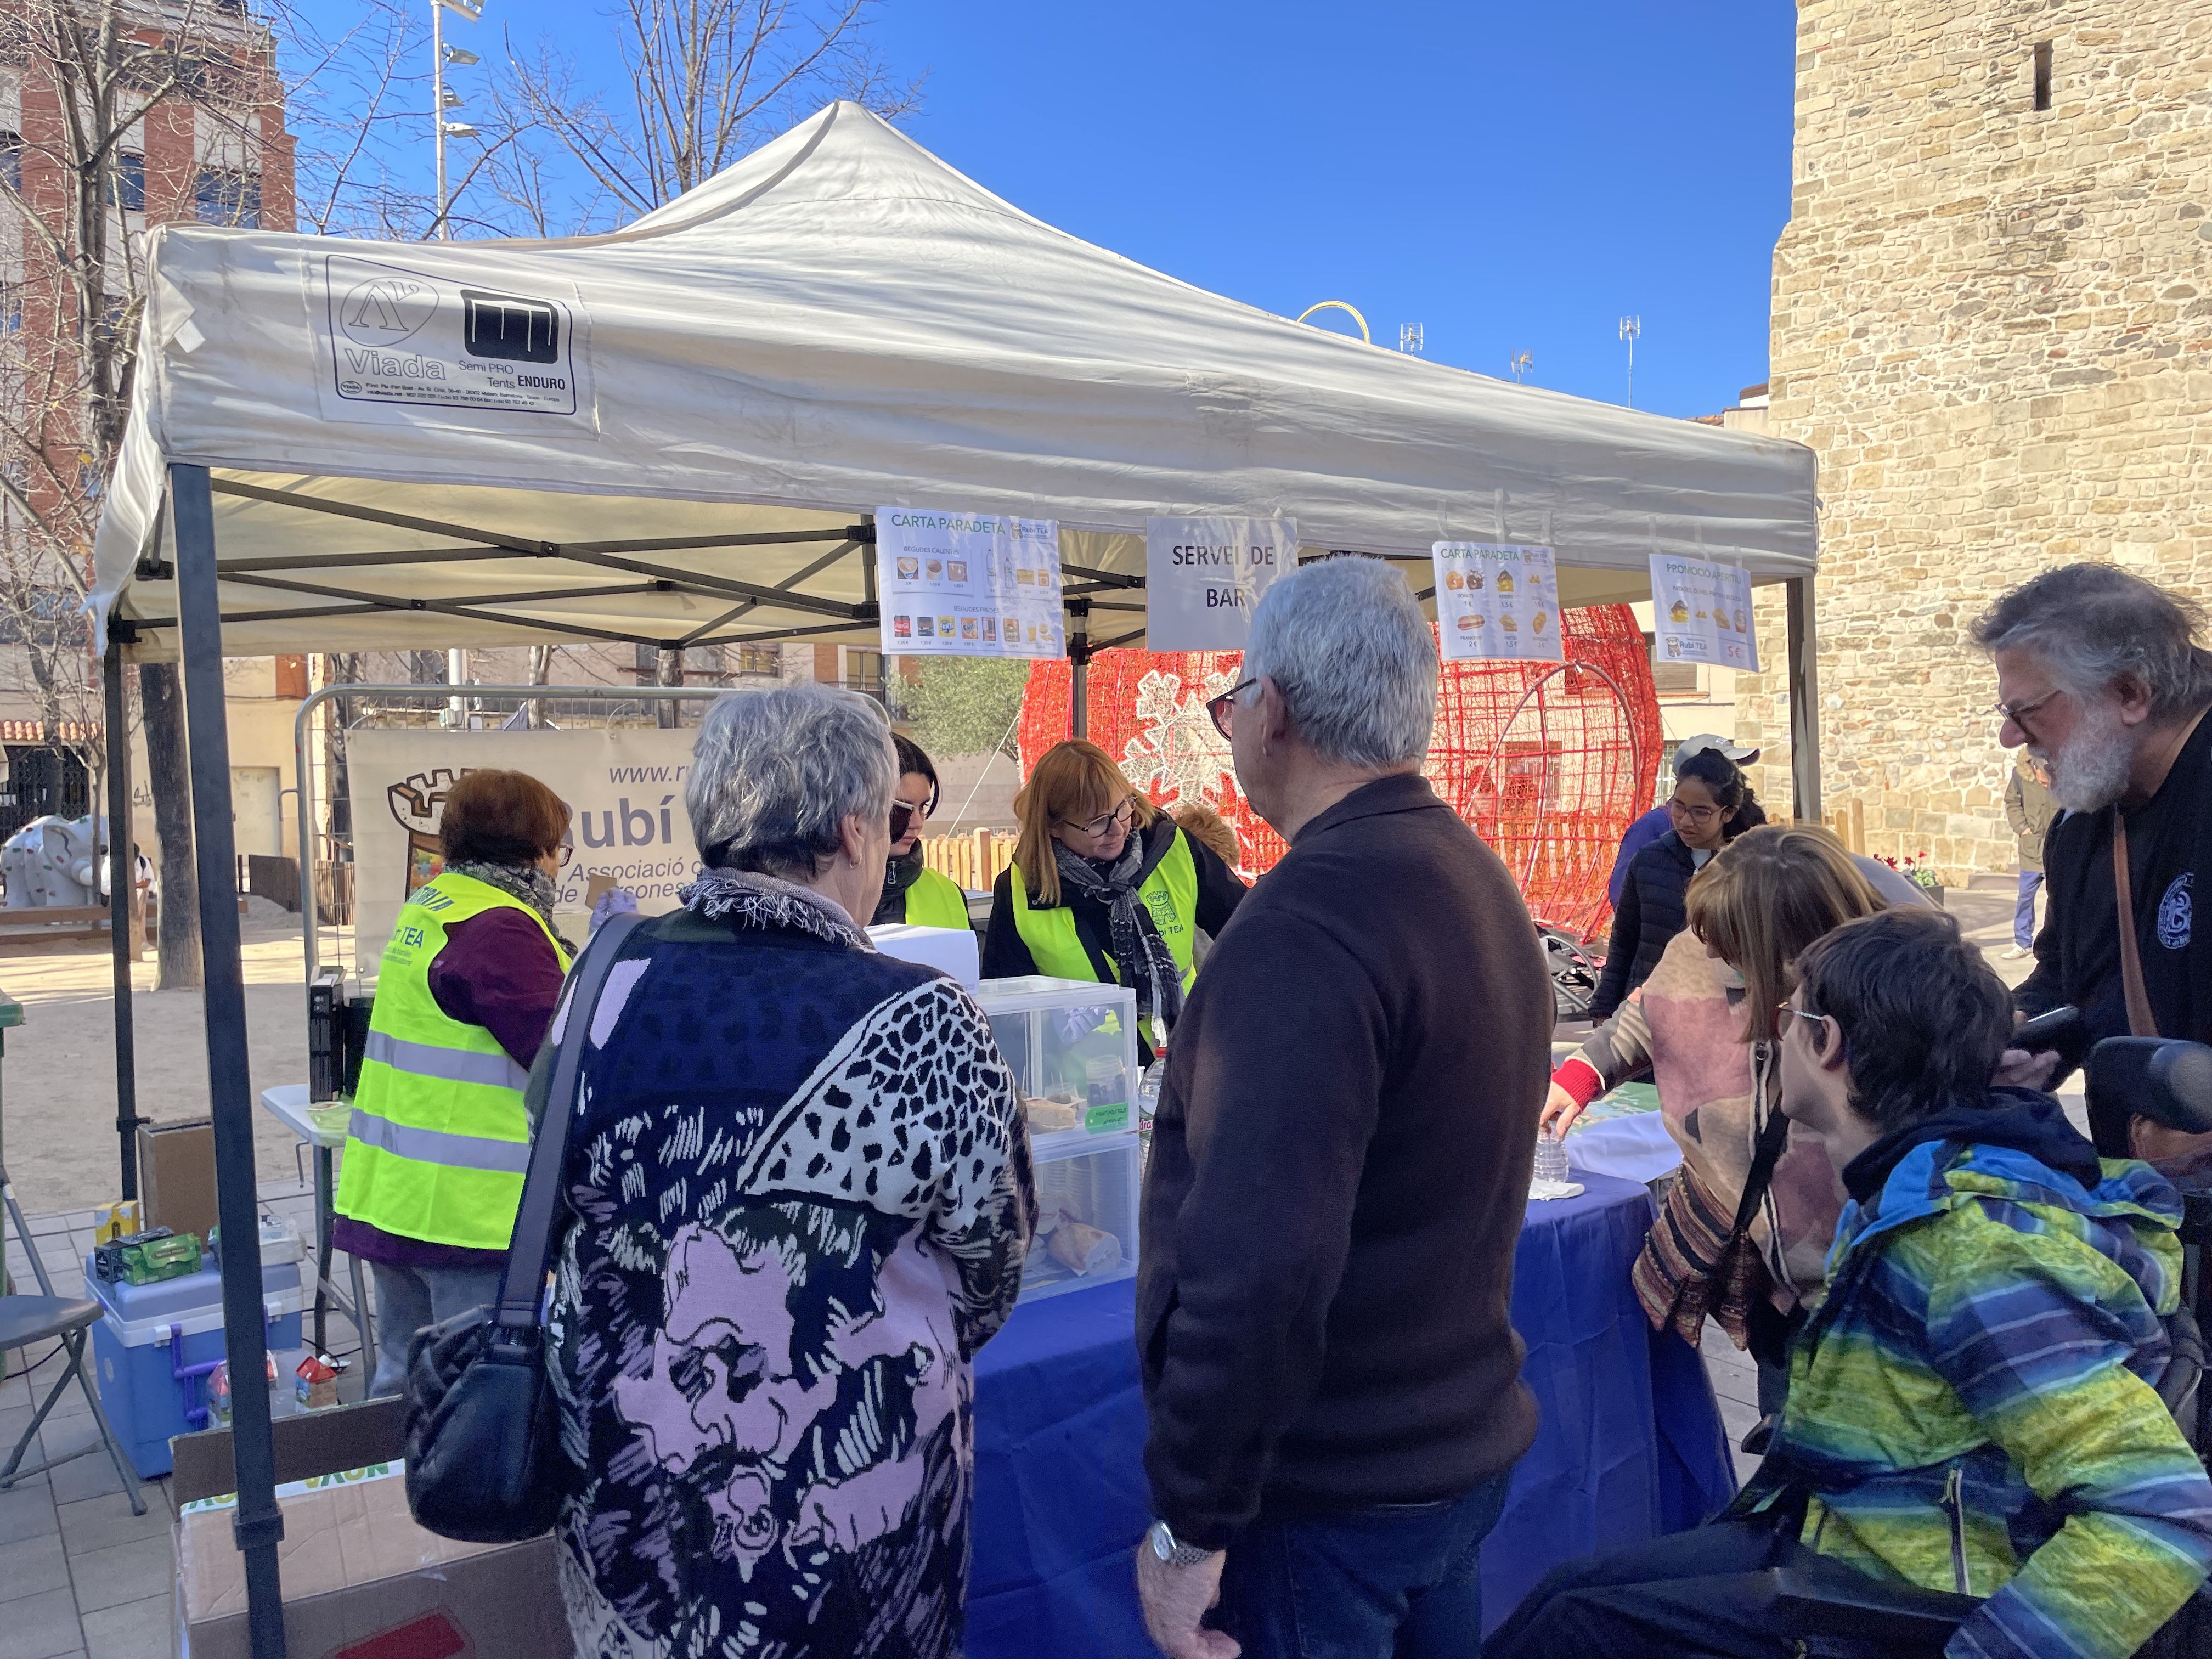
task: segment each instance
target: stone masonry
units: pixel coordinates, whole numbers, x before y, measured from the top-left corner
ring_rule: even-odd
[[[2212,590],[2212,0],[1799,0],[1793,213],[1775,251],[1771,324],[1771,430],[1818,451],[1821,504],[1818,668],[1826,807],[1862,800],[1871,853],[1930,855],[1948,879],[2014,866],[2001,801],[2009,758],[1996,741],[1994,674],[1966,639],[1970,622],[2000,592],[2055,562],[2103,558],[2202,598]],[[1740,681],[1738,738],[1766,743],[1763,795],[1787,801],[1789,719],[1782,674]],[[1761,659],[1775,672],[1784,662],[1780,602],[1762,593]],[[2037,108],[2038,47],[2047,43],[2049,108]]]

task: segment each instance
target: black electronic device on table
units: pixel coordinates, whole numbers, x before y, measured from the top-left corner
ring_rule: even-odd
[[[308,1079],[310,1100],[318,1103],[352,1096],[357,1088],[373,1004],[373,994],[349,995],[345,971],[337,965],[321,968],[308,986]]]

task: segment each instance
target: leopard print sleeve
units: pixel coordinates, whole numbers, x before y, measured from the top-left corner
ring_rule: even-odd
[[[1002,1325],[1020,1289],[1021,1270],[1037,1216],[1035,1188],[1018,1091],[979,1005],[954,981],[937,976],[884,1001],[848,1032],[777,1114],[737,1175],[733,1188],[743,1194],[804,1192],[916,1218],[958,1266],[957,1304],[963,1348],[971,1354]]]

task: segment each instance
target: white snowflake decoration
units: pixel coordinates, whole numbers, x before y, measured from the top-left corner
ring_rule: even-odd
[[[1204,677],[1202,687],[1186,692],[1180,674],[1161,670],[1150,671],[1139,681],[1133,712],[1139,730],[1126,743],[1121,764],[1133,784],[1153,799],[1171,805],[1178,801],[1200,801],[1225,812],[1238,800],[1231,746],[1215,728],[1205,706],[1206,700],[1231,690],[1237,679],[1234,667]]]

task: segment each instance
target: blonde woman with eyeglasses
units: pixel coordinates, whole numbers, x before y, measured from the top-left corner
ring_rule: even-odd
[[[1143,1057],[1163,1044],[1194,978],[1197,934],[1218,935],[1247,890],[1218,854],[1189,836],[1135,789],[1103,750],[1084,739],[1058,744],[1041,757],[1013,802],[1019,829],[1012,866],[998,878],[981,957],[984,978],[1006,978],[1034,974],[1124,985],[1136,992]]]

